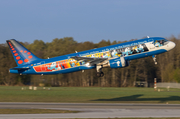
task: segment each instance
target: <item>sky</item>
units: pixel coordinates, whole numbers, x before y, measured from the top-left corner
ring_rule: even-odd
[[[73,37],[75,41],[79,42],[83,42],[90,41],[96,43],[100,42],[103,38],[105,40],[116,41],[122,41],[134,39],[140,39],[146,36],[155,37],[153,36],[162,37],[170,37],[173,35],[176,37],[180,37],[180,0],[0,0],[0,43],[5,43],[9,39],[15,39],[22,42],[27,42],[32,43],[35,39],[42,40],[45,42],[52,42],[52,40],[56,38]]]

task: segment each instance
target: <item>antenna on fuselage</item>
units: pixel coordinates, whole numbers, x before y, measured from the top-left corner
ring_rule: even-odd
[[[147,38],[150,38],[148,35]]]
[[[77,51],[74,52],[79,53]]]

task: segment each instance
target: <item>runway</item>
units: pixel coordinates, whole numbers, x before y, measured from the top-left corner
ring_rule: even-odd
[[[120,117],[118,118],[127,117],[180,117],[180,104],[139,104],[119,103],[40,103],[20,102],[0,102],[0,109],[54,109],[67,110],[71,110],[82,111],[79,113],[75,113],[55,114],[0,114],[0,119],[30,119],[34,118],[38,119],[43,118],[71,118],[113,118]]]

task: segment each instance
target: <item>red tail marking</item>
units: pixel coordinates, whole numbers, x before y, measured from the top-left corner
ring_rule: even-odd
[[[22,50],[19,52],[23,52],[23,50]]]
[[[14,56],[17,56],[18,54],[19,53],[15,53]]]
[[[30,60],[26,59],[25,58],[24,62],[28,62]]]
[[[24,51],[25,54],[27,51]]]
[[[14,49],[13,53],[17,52],[15,51]]]
[[[16,59],[19,60],[20,58],[20,56],[17,56]]]
[[[18,64],[22,64],[23,62],[24,61],[20,60],[19,59]]]
[[[31,55],[27,57],[30,59],[33,57]]]
[[[12,46],[10,42],[7,43],[11,46]]]
[[[14,48],[11,49],[14,50]]]
[[[30,55],[32,53],[29,52],[26,54]]]

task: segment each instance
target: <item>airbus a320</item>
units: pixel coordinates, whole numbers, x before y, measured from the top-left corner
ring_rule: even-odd
[[[102,71],[102,69],[106,67],[117,68],[121,68],[126,67],[129,65],[129,61],[132,60],[149,56],[152,56],[155,63],[156,64],[157,64],[155,56],[162,53],[166,52],[174,48],[175,47],[175,43],[171,41],[166,40],[165,38],[159,37],[148,37],[143,39],[117,44],[99,48],[65,55],[47,59],[43,59],[39,58],[36,56],[17,41],[15,39],[7,40],[7,44],[8,44],[11,52],[17,64],[17,67],[12,68],[8,71],[11,73],[16,73],[21,75],[26,74],[37,74],[41,75],[52,74],[57,74],[74,72],[84,70],[96,68],[97,72],[97,76],[101,77],[105,75]]]

